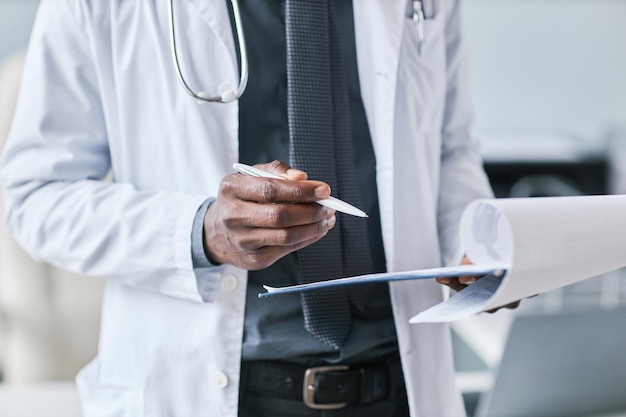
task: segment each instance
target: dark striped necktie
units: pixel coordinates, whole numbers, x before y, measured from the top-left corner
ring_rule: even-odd
[[[290,162],[292,166],[307,172],[310,179],[325,181],[330,185],[333,194],[357,206],[362,206],[356,179],[354,155],[352,145],[347,85],[342,61],[333,0],[286,0],[287,75],[288,79],[288,114],[290,141]],[[308,247],[298,251],[299,281],[303,283],[369,273],[371,267],[366,220],[337,213],[337,224],[323,239]],[[350,329],[351,315],[351,305],[363,309],[371,291],[368,285],[350,289],[338,288],[301,294],[305,328],[317,339],[337,349],[341,347]]]

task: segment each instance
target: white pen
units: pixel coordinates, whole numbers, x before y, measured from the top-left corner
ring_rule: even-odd
[[[424,13],[422,1],[418,0],[413,0],[413,19],[416,25],[418,40],[417,48],[420,55],[421,55],[422,44],[424,40],[424,22],[425,18]]]
[[[359,217],[369,217],[366,213],[350,204],[331,196],[326,199],[316,201],[316,203],[333,209],[343,213]],[[245,164],[239,163],[234,163],[233,168],[240,173],[250,176],[285,180],[285,178],[279,176]]]

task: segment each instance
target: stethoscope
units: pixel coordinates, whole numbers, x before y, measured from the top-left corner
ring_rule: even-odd
[[[176,29],[175,31],[173,0],[169,0],[169,15],[170,45],[173,63],[175,68],[178,80],[186,92],[195,99],[203,102],[224,103],[229,103],[239,99],[245,91],[247,85],[249,72],[247,52],[241,20],[238,0],[230,0],[232,5],[233,14],[235,22],[235,28],[239,45],[241,60],[240,77],[239,84],[236,90],[230,83],[224,83],[220,85],[218,91],[219,95],[211,96],[204,92],[195,92],[191,89],[183,76],[178,57],[176,39]]]
[[[223,103],[229,103],[239,99],[245,91],[249,76],[247,51],[241,19],[238,0],[231,0],[236,32],[239,45],[241,63],[239,84],[236,90],[230,83],[224,83],[219,86],[218,91],[219,95],[211,96],[204,92],[195,92],[190,88],[183,75],[181,70],[177,51],[176,36],[173,0],[169,0],[169,15],[170,45],[173,63],[179,81],[183,88],[189,95],[197,100],[204,102]],[[408,0],[409,5],[412,6],[412,17],[416,24],[418,35],[418,53],[421,54],[421,48],[424,36],[424,17],[423,2],[420,0]]]

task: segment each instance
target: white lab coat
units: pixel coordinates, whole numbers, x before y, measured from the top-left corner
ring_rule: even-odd
[[[6,224],[20,244],[38,259],[107,279],[98,356],[77,377],[86,416],[236,417],[247,272],[228,265],[197,271],[192,270],[190,234],[197,209],[207,197],[216,195],[220,179],[232,171],[231,165],[238,160],[238,104],[199,104],[188,96],[178,84],[170,59],[165,1],[43,0],[36,20],[15,121],[1,171],[6,193]],[[377,160],[377,178],[384,243],[389,271],[423,268],[459,261],[462,252],[457,239],[457,223],[463,207],[473,199],[490,195],[477,147],[469,132],[470,118],[460,31],[459,0],[440,0],[438,17],[427,22],[421,56],[416,51],[416,28],[407,16],[407,0],[360,0],[354,2],[355,28],[361,89]],[[433,282],[392,283],[391,293],[412,417],[464,416],[462,401],[455,390],[448,328],[444,325],[408,325],[408,318],[442,299],[441,287]],[[225,0],[176,0],[183,69],[194,88],[214,93],[222,82],[238,83],[238,68]],[[100,181],[112,169],[114,183]]]

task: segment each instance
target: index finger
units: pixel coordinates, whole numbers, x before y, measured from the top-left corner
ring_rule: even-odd
[[[221,188],[221,192],[231,195],[243,200],[260,203],[283,203],[287,202],[296,203],[308,203],[328,198],[330,194],[330,187],[325,182],[308,180],[299,181],[281,180],[268,178],[252,177],[245,176],[241,174],[231,174],[222,181]]]

